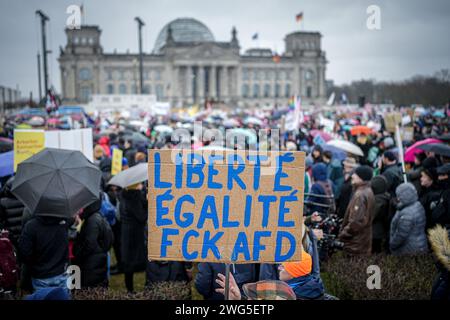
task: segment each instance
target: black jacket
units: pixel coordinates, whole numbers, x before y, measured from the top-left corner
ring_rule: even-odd
[[[422,192],[421,192],[419,200],[425,210],[426,220],[426,229],[433,227],[432,214],[433,209],[435,208],[439,201],[440,200],[441,192],[440,188],[438,187],[436,183],[433,183],[430,187],[426,188],[427,187],[422,187]]]
[[[146,276],[146,285],[149,285],[151,283],[169,281],[183,281],[187,282],[190,280],[186,270],[191,268],[192,264],[187,262],[167,261],[150,261],[147,263]]]
[[[79,234],[75,242],[73,250],[75,258],[75,264],[79,266],[81,270],[81,283],[82,287],[92,287],[107,284],[107,254],[112,244],[113,236],[111,228],[105,219],[98,211],[101,206],[97,206],[89,211],[84,210],[82,217],[84,221]]]
[[[225,275],[225,264],[221,263],[198,263],[198,272],[195,279],[195,286],[198,292],[203,296],[205,300],[223,300],[224,296],[221,294],[216,292],[215,289],[221,288],[216,282],[218,273]],[[232,264],[230,270],[234,277],[243,297],[244,295],[242,287],[245,283],[257,282],[259,277],[256,268],[255,264]]]
[[[132,272],[145,271],[147,262],[146,234],[147,212],[147,203],[145,191],[135,190],[129,190],[123,189],[120,194],[119,198],[120,206],[121,234],[121,241],[122,263],[124,272]]]
[[[0,193],[0,228],[4,228],[8,230],[10,234],[10,239],[15,246],[16,246],[21,233],[22,225],[22,217],[24,209],[24,206],[21,201],[16,198],[10,191],[12,184],[14,178],[10,178],[7,182],[4,187]]]
[[[68,229],[71,223],[66,220],[60,218],[35,216],[26,223],[22,231],[18,247],[19,256],[23,262],[29,266],[32,278],[44,279],[63,274],[65,272],[69,262],[69,250]]]

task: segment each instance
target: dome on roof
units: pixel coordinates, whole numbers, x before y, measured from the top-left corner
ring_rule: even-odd
[[[172,30],[172,35],[175,42],[187,43],[194,42],[206,42],[215,41],[212,33],[209,28],[199,21],[191,18],[179,18],[166,24],[160,32],[155,42],[153,53],[160,53],[162,48],[166,42],[169,25]]]

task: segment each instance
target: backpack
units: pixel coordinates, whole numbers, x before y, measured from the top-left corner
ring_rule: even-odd
[[[3,229],[0,233],[0,289],[12,289],[16,287],[17,282],[19,278],[19,273],[15,251],[13,246],[9,238],[9,232]]]
[[[110,225],[114,225],[116,221],[116,209],[114,205],[110,202],[108,194],[103,192],[102,195],[102,201],[100,211],[101,215],[105,218]]]

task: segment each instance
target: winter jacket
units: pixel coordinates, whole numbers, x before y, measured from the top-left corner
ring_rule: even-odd
[[[389,205],[391,196],[387,191],[387,182],[384,176],[377,176],[371,179],[371,187],[374,194],[374,215],[372,225],[372,239],[382,239],[387,238],[387,235],[389,227],[388,221]]]
[[[444,181],[440,181],[440,185],[441,191],[439,200],[436,205],[436,207],[432,211],[432,224],[440,224],[450,229],[450,183],[448,179]]]
[[[38,279],[44,279],[63,274],[68,266],[69,260],[69,250],[68,229],[71,223],[66,220],[60,218],[35,216],[26,223],[23,229],[19,240],[18,251],[20,259],[29,266],[30,272],[32,277]]]
[[[335,159],[333,159],[327,166],[327,176],[329,180],[333,183],[333,191],[335,198],[339,198],[340,194],[341,188],[344,182],[344,178],[343,169],[341,164],[339,160]]]
[[[103,216],[97,211],[100,209],[101,201],[97,201],[92,205],[86,208],[83,212],[82,217],[84,221],[79,234],[75,242],[73,252],[75,256],[75,264],[79,266],[81,270],[81,283],[82,287],[107,286],[107,274],[108,252],[112,245],[113,237],[111,228]]]
[[[10,178],[5,185],[2,190],[0,194],[0,228],[4,228],[9,231],[10,239],[14,246],[16,246],[21,233],[22,227],[22,217],[24,209],[24,206],[21,201],[16,198],[11,192],[11,188],[14,178]]]
[[[437,226],[434,228],[429,230],[429,239],[434,255],[437,259],[437,265],[439,273],[434,283],[432,288],[431,299],[436,300],[450,300],[450,232],[441,226]]]
[[[332,182],[327,179],[327,171],[325,163],[319,163],[313,166],[312,173],[314,183],[311,188],[310,193],[315,195],[328,196],[333,196],[333,191]],[[334,203],[334,199],[323,198],[311,195],[306,198],[307,202],[312,202],[328,206],[332,206]],[[316,211],[321,213],[325,213],[331,210],[327,207],[313,204],[308,204],[309,212],[312,213]]]
[[[291,279],[286,282],[293,290],[298,300],[309,300],[321,298],[325,292],[323,283],[320,277],[314,276],[310,274],[300,277]]]
[[[423,207],[425,211],[426,221],[426,229],[433,227],[432,214],[433,209],[434,209],[439,201],[440,197],[441,191],[437,184],[433,182],[433,183],[430,187],[426,188],[427,187],[422,187],[422,192],[421,192],[419,200]]]
[[[353,189],[351,182],[351,176],[349,176],[347,180],[345,180],[341,188],[340,196],[338,200],[338,208],[337,213],[339,217],[339,218],[343,218],[347,209],[349,203],[352,197]]]
[[[395,194],[396,189],[400,183],[402,183],[403,179],[401,171],[401,169],[398,164],[395,164],[384,167],[381,171],[381,174],[387,179],[388,185],[388,191],[393,197]]]
[[[218,293],[214,290],[220,288],[216,281],[218,273],[225,275],[225,264],[221,263],[198,263],[198,273],[196,274],[195,283],[196,290],[203,296],[205,300],[223,300],[224,298],[223,294]],[[258,281],[258,277],[255,264],[231,264],[230,271],[234,277],[243,297],[245,296],[242,287],[244,284]]]
[[[417,254],[429,251],[428,250],[427,241],[425,231],[426,218],[424,209],[418,200],[417,191],[411,183],[403,183],[396,189],[396,194],[399,201],[396,213],[391,223],[390,232],[390,249],[393,255]]]
[[[372,191],[368,182],[363,182],[356,187],[345,214],[339,235],[339,240],[344,243],[344,251],[352,255],[370,255],[372,244],[372,222],[375,208],[374,201],[374,196]]]
[[[119,202],[121,226],[121,243],[122,265],[124,272],[132,272],[145,271],[147,262],[147,249],[145,244],[146,240],[147,210],[147,202],[145,192],[140,190],[131,190],[123,189],[119,196]]]
[[[186,270],[192,267],[191,263],[172,261],[150,261],[147,263],[146,276],[146,285],[157,282],[174,281],[181,281],[188,282],[189,278]]]

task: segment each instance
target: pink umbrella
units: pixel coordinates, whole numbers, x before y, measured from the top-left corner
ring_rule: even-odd
[[[334,138],[329,134],[325,132],[318,130],[315,129],[310,131],[311,136],[316,137],[318,135],[320,135],[323,140],[325,140],[326,143]]]
[[[443,142],[437,139],[429,138],[428,139],[422,140],[415,143],[411,146],[406,149],[404,158],[405,162],[414,162],[414,159],[415,155],[424,151],[416,147],[426,144],[431,144]]]

